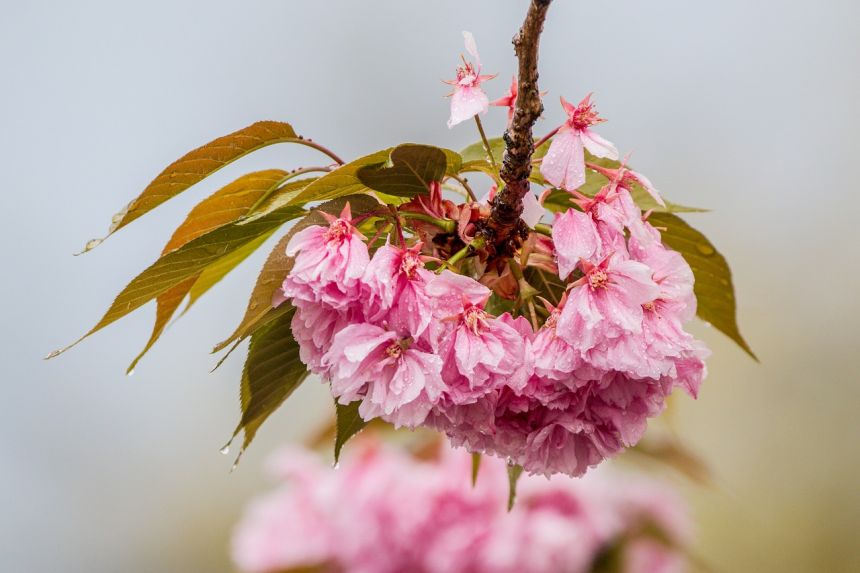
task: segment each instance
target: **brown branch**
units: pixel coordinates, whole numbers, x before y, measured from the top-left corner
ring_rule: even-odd
[[[512,120],[504,136],[506,145],[500,175],[505,184],[493,201],[490,215],[482,232],[486,235],[494,255],[509,256],[528,231],[520,220],[523,208],[522,199],[530,189],[529,177],[534,146],[532,128],[543,110],[537,82],[538,78],[538,55],[539,41],[547,11],[552,0],[531,0],[525,20],[520,30],[513,40],[516,55],[519,61],[518,72],[518,95]]]

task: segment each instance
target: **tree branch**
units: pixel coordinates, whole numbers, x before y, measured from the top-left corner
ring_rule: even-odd
[[[552,0],[531,0],[523,25],[513,40],[516,55],[518,59],[518,93],[513,118],[504,136],[506,145],[500,175],[505,185],[495,197],[492,203],[492,209],[483,232],[492,248],[494,255],[509,256],[528,232],[520,220],[523,208],[522,199],[530,189],[529,177],[534,146],[532,128],[543,110],[537,82],[538,78],[538,55],[539,41],[548,8]]]

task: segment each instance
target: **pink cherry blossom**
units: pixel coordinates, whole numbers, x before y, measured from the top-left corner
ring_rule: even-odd
[[[363,281],[369,291],[365,301],[366,312],[370,321],[386,323],[392,330],[404,332],[416,338],[423,334],[430,322],[433,302],[425,290],[427,285],[436,275],[425,269],[420,253],[422,245],[419,243],[409,248],[397,248],[390,245],[385,245],[377,249],[364,274]]]
[[[343,405],[361,399],[359,413],[365,420],[380,417],[398,426],[414,427],[422,423],[444,388],[441,376],[442,360],[427,349],[423,349],[410,337],[402,337],[397,333],[369,323],[355,323],[346,327],[336,334],[329,350],[323,358],[323,364],[329,367],[332,392]]]
[[[369,263],[369,254],[364,239],[352,223],[350,206],[348,202],[338,218],[326,213],[320,212],[329,222],[329,227],[311,226],[296,233],[287,245],[286,252],[288,256],[295,257],[295,262],[283,286],[283,295],[288,298],[322,302],[339,309],[354,301],[360,294],[359,281]]]
[[[432,338],[434,347],[444,364],[442,374],[447,386],[447,397],[456,404],[471,403],[486,394],[504,385],[515,388],[523,385],[528,367],[522,368],[526,360],[524,339],[508,321],[493,317],[485,311],[484,305],[490,294],[489,289],[472,279],[446,270],[427,286],[426,292],[437,299],[437,320],[434,324]]]
[[[594,259],[601,250],[601,240],[593,220],[588,214],[574,209],[569,209],[557,217],[552,227],[552,237],[557,260],[559,277],[565,279],[570,275],[583,259]]]
[[[457,80],[445,81],[450,85],[454,86],[454,90],[451,95],[451,113],[447,124],[450,129],[457,124],[470,119],[480,113],[486,113],[489,105],[489,100],[486,94],[480,86],[484,82],[495,77],[495,75],[481,75],[481,63],[474,38],[470,32],[463,31],[466,50],[473,59],[474,64],[463,59],[463,65],[457,68]]]
[[[654,300],[659,295],[659,288],[651,277],[651,269],[642,263],[613,254],[608,256],[597,264],[582,260],[581,265],[584,275],[570,291],[556,327],[558,335],[580,352],[586,352],[605,339],[614,338],[623,334],[641,332],[643,315],[642,305]]]
[[[518,84],[516,76],[513,76],[508,92],[503,96],[490,102],[489,105],[503,107],[508,107],[508,124],[509,126],[513,118],[518,92]]]
[[[557,187],[572,191],[583,185],[586,179],[585,169],[584,148],[593,155],[618,160],[618,151],[613,145],[589,128],[604,121],[593,108],[589,94],[576,107],[561,97],[561,103],[568,116],[567,120],[557,131],[548,150],[541,163],[540,171],[546,181]]]

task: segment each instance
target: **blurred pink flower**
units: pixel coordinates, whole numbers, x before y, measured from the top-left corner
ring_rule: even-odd
[[[471,459],[467,454],[445,449],[438,460],[420,461],[371,441],[358,439],[346,453],[338,470],[333,470],[305,452],[294,448],[284,450],[269,465],[285,485],[251,504],[232,537],[232,558],[245,573],[270,573],[307,568],[324,573],[581,573],[592,571],[600,555],[610,551],[623,555],[624,573],[666,573],[685,570],[684,550],[690,542],[691,528],[684,503],[661,483],[611,472],[595,473],[581,480],[549,480],[525,475],[519,480],[517,502],[510,513],[505,510],[508,488],[505,464],[501,460],[483,459],[475,487],[470,484]]]

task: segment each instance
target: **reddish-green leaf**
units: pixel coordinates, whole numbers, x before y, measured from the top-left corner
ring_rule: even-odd
[[[197,275],[208,266],[225,255],[272,231],[284,223],[301,215],[304,211],[297,207],[285,207],[247,225],[235,223],[221,227],[194,239],[179,248],[164,255],[127,285],[117,297],[99,322],[80,339],[65,349],[49,354],[52,358],[91,334],[112,323],[189,278]]]
[[[107,235],[111,234],[234,161],[254,151],[272,144],[286,142],[307,143],[300,139],[288,123],[273,121],[260,121],[240,130],[214,140],[188,153],[164,169],[144,190],[139,196],[132,201],[119,213],[114,216]],[[103,239],[95,239],[86,245],[84,252],[96,247]]]

